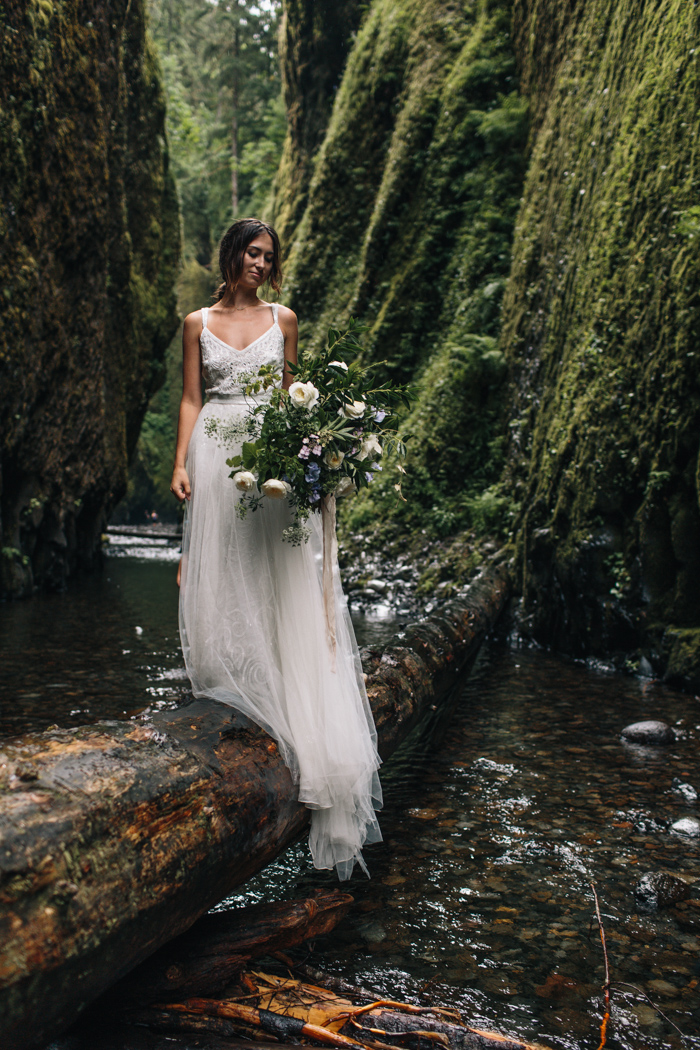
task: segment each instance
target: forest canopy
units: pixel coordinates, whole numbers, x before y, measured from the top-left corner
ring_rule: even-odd
[[[269,217],[271,190],[280,160],[287,125],[277,53],[277,39],[281,6],[280,0],[263,0],[258,4],[237,0],[149,0],[151,31],[161,64],[167,103],[167,129],[171,161],[180,203],[183,240],[183,260],[178,282],[178,307],[181,316],[208,303],[218,281],[216,254],[221,234],[236,217],[253,214]],[[126,498],[118,508],[116,520],[141,520],[148,512],[173,521],[178,511],[169,489],[180,391],[180,333],[176,334],[166,354],[166,379],[151,402],[143,423]]]

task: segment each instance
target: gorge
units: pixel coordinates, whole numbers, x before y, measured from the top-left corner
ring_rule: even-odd
[[[367,355],[386,377],[415,378],[421,397],[403,426],[413,436],[405,503],[397,504],[390,484],[379,482],[347,510],[342,531],[351,554],[355,535],[387,545],[420,535],[437,546],[438,567],[423,575],[426,587],[474,572],[485,539],[503,549],[520,601],[521,634],[575,656],[612,656],[619,667],[646,667],[688,687],[700,682],[700,512],[698,502],[699,395],[697,361],[700,212],[697,204],[698,12],[680,0],[556,3],[552,0],[387,0],[326,6],[291,0],[284,7],[280,43],[289,126],[270,210],[288,245],[284,299],[299,313],[305,349],[320,345],[327,328],[355,316],[368,324]],[[4,36],[22,39],[3,67],[4,286],[2,500],[4,594],[20,595],[37,586],[59,586],[77,565],[95,561],[103,522],[125,487],[126,466],[175,321],[172,289],[178,251],[176,204],[162,132],[163,104],[140,3],[95,8],[89,24],[71,3],[9,4]]]

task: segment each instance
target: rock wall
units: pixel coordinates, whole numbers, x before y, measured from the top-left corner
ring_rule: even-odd
[[[2,288],[2,324],[0,328],[0,486],[2,594],[19,597],[37,586],[59,587],[78,566],[91,566],[99,555],[99,538],[107,516],[126,488],[127,466],[148,400],[160,382],[163,354],[177,324],[173,289],[179,254],[178,205],[164,137],[164,107],[157,66],[146,34],[144,0],[8,0],[3,7],[0,77],[0,281]]]
[[[512,438],[507,479],[523,509],[516,537],[516,567],[529,629],[537,639],[578,655],[633,650],[640,646],[658,670],[671,655],[671,673],[679,674],[681,657],[687,664],[688,630],[700,626],[700,521],[697,472],[700,441],[700,245],[699,52],[700,11],[682,0],[623,0],[563,5],[552,0],[516,0],[514,20],[523,91],[532,99],[533,125],[530,160],[513,242],[513,262],[503,310],[501,343],[511,366],[509,421]]]
[[[526,102],[519,93],[510,30],[510,3],[478,1],[464,6],[441,0],[375,0],[365,17],[348,60],[325,137],[314,163],[307,203],[288,250],[285,294],[300,316],[302,343],[310,350],[322,343],[328,327],[342,325],[352,314],[369,324],[367,358],[380,365],[380,374],[403,381],[420,376],[421,400],[405,426],[414,436],[411,470],[405,482],[406,503],[397,508],[393,474],[375,485],[372,496],[355,500],[349,514],[353,528],[367,528],[378,515],[407,529],[426,524],[442,536],[474,512],[473,501],[500,475],[504,442],[496,419],[506,366],[496,346],[500,303],[510,264],[510,244],[524,177],[527,136]]]
[[[292,188],[283,218],[292,234],[287,263],[289,303],[300,313],[302,341],[308,350],[320,345],[327,328],[355,315],[369,324],[367,356],[389,377],[418,379],[419,401],[403,428],[414,436],[405,493],[409,500],[398,507],[389,482],[378,482],[344,514],[346,533],[384,523],[405,534],[421,529],[439,537],[466,530],[469,544],[490,532],[508,546],[522,602],[524,633],[576,655],[620,653],[620,662],[646,660],[687,682],[700,681],[700,516],[698,503],[700,214],[698,202],[698,8],[679,0],[569,0],[475,0],[462,6],[447,0],[373,0],[358,30],[305,191]]]
[[[273,207],[278,231],[284,242],[291,236],[305,209],[314,156],[323,140],[335,97],[363,8],[360,0],[286,0],[280,25],[279,50],[288,126],[280,167],[275,186]]]

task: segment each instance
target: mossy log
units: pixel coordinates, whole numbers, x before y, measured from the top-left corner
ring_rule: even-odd
[[[53,729],[5,743],[0,754],[0,1012],[5,1050],[23,1050],[40,1045],[69,1025],[86,1005],[164,944],[190,927],[201,915],[274,858],[304,830],[309,812],[296,801],[293,783],[274,743],[262,731],[222,704],[200,701],[182,708],[158,722],[103,722],[70,730]],[[446,696],[502,610],[510,589],[507,576],[494,570],[478,579],[464,598],[450,602],[436,615],[396,637],[397,644],[367,655],[368,691],[378,730],[381,754],[386,759],[427,712]]]

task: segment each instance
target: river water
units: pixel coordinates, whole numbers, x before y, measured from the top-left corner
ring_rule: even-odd
[[[450,710],[408,742],[383,770],[386,804],[381,819],[385,842],[366,851],[372,880],[356,877],[349,886],[357,901],[348,919],[330,936],[316,942],[310,960],[313,966],[394,997],[461,1008],[468,1023],[558,1047],[597,1049],[603,1012],[604,960],[595,917],[591,882],[597,889],[607,941],[613,987],[607,1047],[626,1050],[700,1046],[700,896],[654,914],[639,913],[633,887],[645,872],[671,872],[691,880],[700,878],[700,841],[670,830],[678,818],[699,815],[692,788],[700,792],[700,700],[648,680],[621,677],[499,641],[488,642]],[[105,573],[63,594],[0,607],[0,658],[5,694],[0,715],[2,736],[34,728],[134,716],[145,707],[174,706],[186,691],[178,650],[174,551],[113,547]],[[314,872],[301,841],[221,906],[301,896],[316,888],[338,885],[330,874]],[[631,721],[662,717],[677,730],[677,743],[665,748],[637,748],[620,743],[620,730]],[[361,642],[386,640],[397,625],[361,616],[355,623]]]

